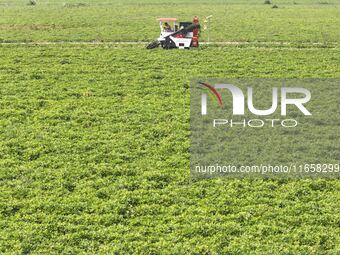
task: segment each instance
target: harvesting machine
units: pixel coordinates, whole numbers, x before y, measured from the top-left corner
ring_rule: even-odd
[[[156,48],[160,46],[165,49],[177,48],[182,49],[188,49],[192,47],[198,47],[199,30],[200,28],[199,20],[196,15],[191,22],[180,22],[178,26],[176,18],[160,18],[158,19],[161,32],[158,39],[150,43],[145,48],[150,49]]]

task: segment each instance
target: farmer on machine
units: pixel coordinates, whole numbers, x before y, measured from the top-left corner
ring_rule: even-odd
[[[171,25],[170,27],[169,23],[165,22],[164,25],[163,29],[168,32],[171,32]]]

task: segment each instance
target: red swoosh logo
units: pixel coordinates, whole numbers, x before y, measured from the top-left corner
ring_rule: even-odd
[[[201,82],[197,82],[200,84],[210,89],[217,98],[221,108],[222,108],[222,101],[219,93],[218,93],[214,87],[206,83]]]

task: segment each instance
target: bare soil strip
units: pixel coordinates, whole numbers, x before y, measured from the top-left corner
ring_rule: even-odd
[[[250,45],[271,46],[269,45],[276,46],[292,46],[313,47],[336,47],[339,45],[335,42],[328,43],[314,42],[281,42],[277,41],[257,42],[225,41],[223,42],[200,42],[201,45]],[[130,41],[122,42],[112,42],[90,41],[38,41],[36,42],[0,42],[0,45],[145,45],[149,43],[145,41],[135,42]]]

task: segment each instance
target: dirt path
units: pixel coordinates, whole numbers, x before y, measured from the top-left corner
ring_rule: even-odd
[[[54,41],[56,42],[50,41],[38,41],[36,42],[0,42],[0,45],[145,45],[149,43],[145,41],[137,42],[128,42],[130,41],[122,42],[116,42],[84,41]],[[314,43],[310,42],[281,42],[277,41],[259,42],[251,42],[229,41],[225,41],[223,42],[200,42],[201,45],[257,45],[261,45],[268,46],[273,45],[278,46],[282,45],[283,46],[295,46],[300,45],[306,47],[329,46],[335,47],[339,44],[335,43],[328,43],[326,44],[318,42]]]
[[[320,43],[300,42],[302,43],[294,42],[279,42],[275,41],[269,42],[250,42],[228,41],[224,42],[200,42],[200,45],[205,45],[225,47],[230,46],[241,46],[249,48],[260,48],[266,50],[271,50],[277,48],[283,48],[291,50],[315,50],[326,49],[339,50],[338,43],[331,43],[323,44],[325,43]],[[72,46],[79,45],[77,46],[88,45],[100,45],[104,46],[115,45],[134,45],[140,47],[144,47],[150,42],[111,42],[89,41],[43,41],[37,42],[0,42],[0,46],[26,46],[24,45],[31,46],[58,45],[63,46],[61,45],[68,46],[66,45]]]

